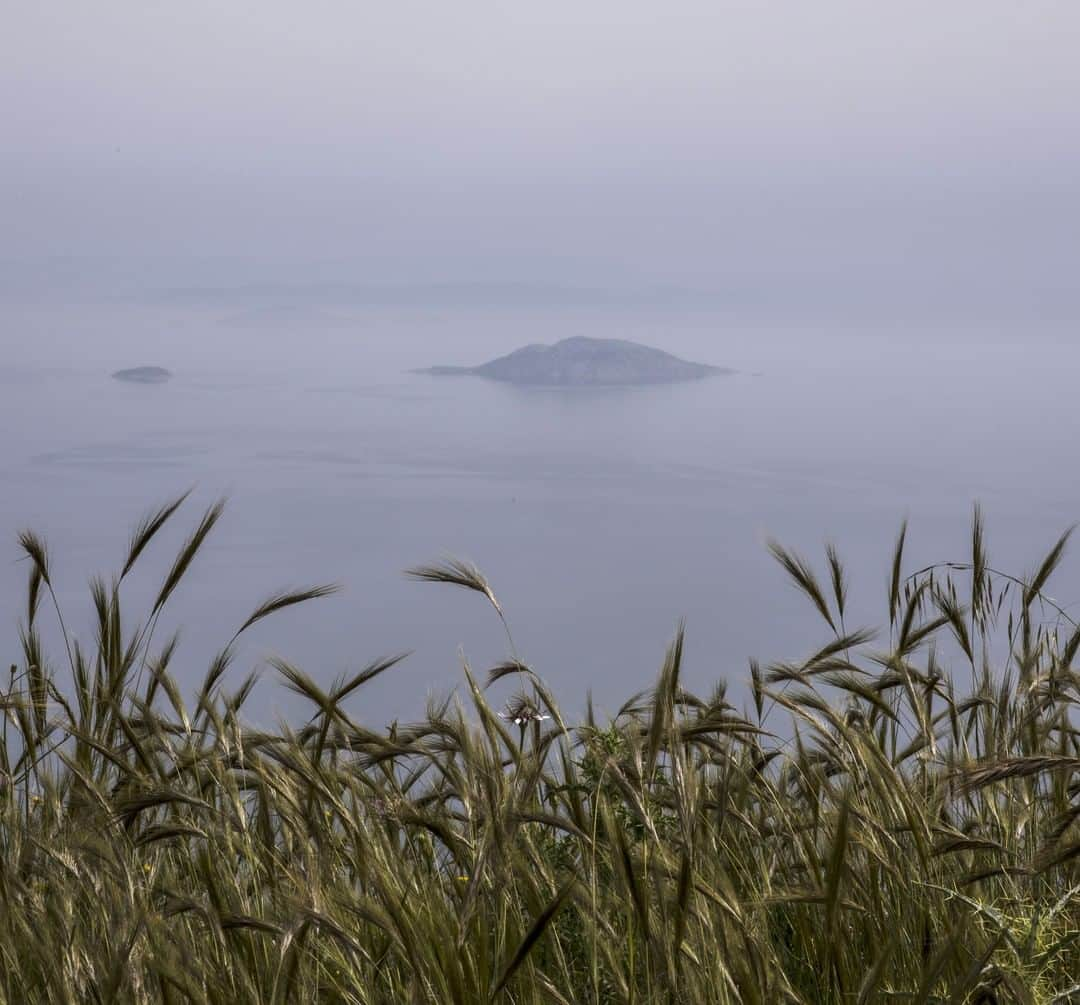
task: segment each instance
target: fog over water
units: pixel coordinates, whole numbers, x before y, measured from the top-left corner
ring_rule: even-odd
[[[1080,235],[1080,7],[1066,0],[917,2],[894,8],[835,0],[795,8],[737,2],[481,4],[195,1],[170,7],[106,0],[89,6],[24,4],[5,19],[0,95],[0,646],[16,663],[26,566],[17,562],[16,531],[31,525],[51,542],[59,598],[73,627],[89,631],[88,576],[117,569],[132,525],[150,507],[194,485],[188,511],[142,561],[129,589],[132,612],[152,594],[201,507],[228,493],[229,510],[172,603],[166,627],[185,626],[177,671],[189,687],[257,601],[279,586],[340,580],[345,591],[257,627],[240,652],[232,682],[275,651],[324,682],[375,657],[411,648],[415,655],[354,700],[375,721],[421,714],[425,697],[460,683],[462,656],[481,671],[508,654],[497,620],[476,595],[405,581],[402,569],[450,554],[475,560],[496,586],[521,652],[574,708],[590,688],[605,710],[651,681],[680,616],[688,619],[687,683],[704,690],[723,677],[740,689],[748,663],[806,654],[825,636],[765,551],[770,535],[817,558],[830,538],[851,564],[853,623],[881,623],[892,538],[909,516],[911,563],[964,556],[972,502],[985,503],[995,565],[1022,574],[1080,513],[1076,454]],[[523,345],[576,335],[627,338],[740,372],[682,386],[547,391],[408,373],[412,367],[479,363]],[[116,383],[109,372],[142,364],[170,367],[176,377],[161,387]],[[253,717],[298,711],[269,675],[250,706]],[[1064,605],[1080,602],[1080,564],[1067,566],[1053,590]]]
[[[253,632],[233,672],[235,682],[271,651],[302,665],[323,682],[374,657],[410,648],[415,653],[402,668],[372,685],[357,706],[378,720],[420,714],[426,694],[444,692],[461,682],[460,653],[481,672],[508,654],[495,616],[475,594],[405,581],[404,568],[449,554],[472,559],[487,573],[505,607],[521,654],[549,679],[568,706],[579,707],[588,688],[607,712],[653,677],[679,617],[688,619],[687,683],[701,690],[726,677],[741,701],[748,657],[770,660],[808,654],[827,635],[765,551],[769,535],[819,558],[825,539],[836,541],[853,574],[853,624],[881,624],[891,542],[904,516],[911,518],[911,563],[964,556],[971,501],[985,503],[995,564],[1022,574],[1080,512],[1073,393],[1078,355],[1070,331],[851,326],[757,327],[701,312],[581,310],[339,309],[332,322],[300,324],[298,310],[239,324],[236,310],[112,305],[72,309],[28,308],[9,317],[41,358],[3,367],[0,523],[8,529],[0,597],[12,657],[26,567],[15,563],[14,530],[32,524],[52,545],[60,599],[71,621],[89,631],[88,576],[117,569],[133,521],[151,504],[196,485],[188,516],[145,556],[129,590],[134,612],[156,587],[199,506],[228,493],[229,510],[172,603],[167,623],[185,629],[176,672],[190,686],[256,602],[275,587],[338,580],[344,593],[285,614]],[[472,378],[434,378],[404,372],[433,361],[474,362],[527,342],[583,333],[639,339],[741,372],[683,385],[630,389],[522,389]],[[177,376],[164,386],[126,385],[107,376],[120,363],[167,364]],[[264,685],[252,704],[253,716],[295,712],[295,698]],[[1069,567],[1053,595],[1066,604],[1080,600],[1080,577]]]

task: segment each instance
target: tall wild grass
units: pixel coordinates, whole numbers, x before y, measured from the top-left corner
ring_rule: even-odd
[[[826,641],[802,662],[750,667],[748,709],[734,707],[722,682],[708,696],[690,694],[682,685],[682,630],[677,632],[652,690],[630,697],[612,720],[567,723],[541,678],[515,655],[486,672],[464,667],[463,703],[433,703],[416,723],[375,730],[350,715],[350,699],[397,660],[379,661],[331,682],[279,660],[272,669],[311,709],[292,729],[258,730],[242,714],[254,681],[227,674],[239,635],[276,611],[326,595],[332,587],[277,593],[257,607],[215,658],[192,696],[176,682],[177,640],[157,632],[159,618],[220,516],[220,503],[205,512],[166,572],[152,605],[137,619],[121,609],[126,577],[184,500],[150,513],[137,527],[116,578],[91,583],[95,637],[71,638],[54,599],[52,555],[33,532],[19,536],[29,574],[21,648],[0,693],[0,997],[4,1002],[425,1003],[1040,1003],[1080,1001],[1080,751],[1075,716],[1080,628],[1045,592],[1065,550],[1067,534],[1025,578],[1013,578],[990,565],[977,510],[965,561],[908,571],[901,532],[890,563],[882,628],[876,634],[849,624],[847,574],[831,548],[819,569],[776,544],[775,558],[821,616]],[[497,594],[475,567],[453,562],[412,571],[415,578],[469,589],[502,620]],[[488,686],[517,689],[507,706],[489,700]],[[51,660],[42,650],[42,629],[60,640]]]

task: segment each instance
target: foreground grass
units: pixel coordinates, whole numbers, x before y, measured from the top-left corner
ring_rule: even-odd
[[[223,687],[235,638],[224,648],[188,704],[170,673],[177,642],[154,636],[159,615],[216,522],[220,507],[207,511],[171,567],[147,616],[126,634],[120,608],[124,578],[182,499],[141,522],[116,581],[91,585],[98,635],[89,645],[67,636],[55,671],[42,653],[38,622],[55,616],[49,555],[36,535],[20,535],[30,574],[21,656],[0,696],[4,717],[0,762],[0,996],[4,1002],[677,1003],[1080,1002],[1080,748],[1071,715],[1080,681],[1073,668],[1080,632],[1043,592],[1064,551],[1064,538],[1027,580],[1015,580],[989,567],[977,512],[967,561],[906,574],[901,533],[890,572],[887,627],[875,637],[845,625],[846,580],[830,549],[821,583],[801,558],[774,546],[775,556],[821,614],[829,641],[803,663],[751,669],[754,710],[741,715],[720,688],[705,698],[680,686],[681,631],[672,644],[654,690],[630,698],[614,720],[568,726],[539,678],[515,658],[481,676],[465,670],[467,705],[432,706],[418,723],[376,733],[349,717],[346,700],[394,660],[326,685],[279,661],[274,669],[311,704],[311,719],[290,732],[246,729],[239,714],[253,682]],[[502,618],[494,592],[475,568],[451,562],[412,574],[474,590]],[[241,628],[326,591],[319,588],[271,596]],[[484,697],[489,684],[508,677],[520,691],[501,713]]]

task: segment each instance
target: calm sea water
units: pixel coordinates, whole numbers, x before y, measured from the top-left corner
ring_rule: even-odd
[[[994,563],[1022,574],[1080,513],[1075,377],[1080,359],[1068,328],[1043,326],[1022,332],[975,325],[765,326],[704,314],[426,310],[240,313],[221,309],[116,305],[8,309],[0,371],[0,644],[15,663],[27,567],[16,561],[15,533],[30,525],[50,541],[60,602],[74,631],[90,636],[88,577],[118,569],[130,527],[147,508],[194,485],[186,511],[144,557],[128,591],[130,625],[152,595],[201,507],[227,493],[229,509],[169,608],[168,628],[182,627],[182,643],[174,670],[193,688],[211,656],[262,597],[278,587],[337,580],[343,593],[284,614],[251,632],[230,675],[235,683],[273,652],[303,667],[324,684],[378,656],[411,649],[411,659],[351,699],[352,714],[374,725],[421,714],[427,697],[461,686],[463,661],[481,672],[508,654],[498,621],[476,594],[405,581],[403,569],[451,554],[476,561],[495,586],[520,651],[570,708],[580,708],[588,689],[606,712],[653,679],[679,618],[688,622],[686,683],[701,691],[724,679],[741,702],[748,657],[770,660],[806,654],[825,639],[822,627],[768,556],[764,543],[771,535],[819,560],[827,538],[847,557],[853,580],[853,623],[881,623],[891,542],[904,516],[911,521],[911,563],[964,556],[972,502],[986,506]],[[404,372],[431,363],[474,363],[525,344],[574,334],[635,338],[698,360],[737,367],[739,375],[678,386],[620,390],[526,390],[470,379],[437,379]],[[302,705],[266,672],[250,708],[251,718],[300,717]],[[142,364],[165,364],[177,374],[168,386],[130,386],[109,379],[111,369]],[[1067,606],[1080,600],[1080,576],[1071,564],[1056,582],[1056,597]]]

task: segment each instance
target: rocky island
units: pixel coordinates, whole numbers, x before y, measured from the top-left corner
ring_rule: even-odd
[[[626,340],[600,339],[579,336],[565,339],[552,345],[536,344],[526,346],[507,355],[474,367],[438,366],[415,372],[439,376],[475,376],[522,385],[545,386],[625,386],[679,382],[735,372],[730,369],[687,361],[657,349]]]
[[[142,366],[134,368],[117,370],[112,374],[113,378],[122,381],[140,383],[164,383],[172,377],[172,373],[165,368],[154,366]]]

